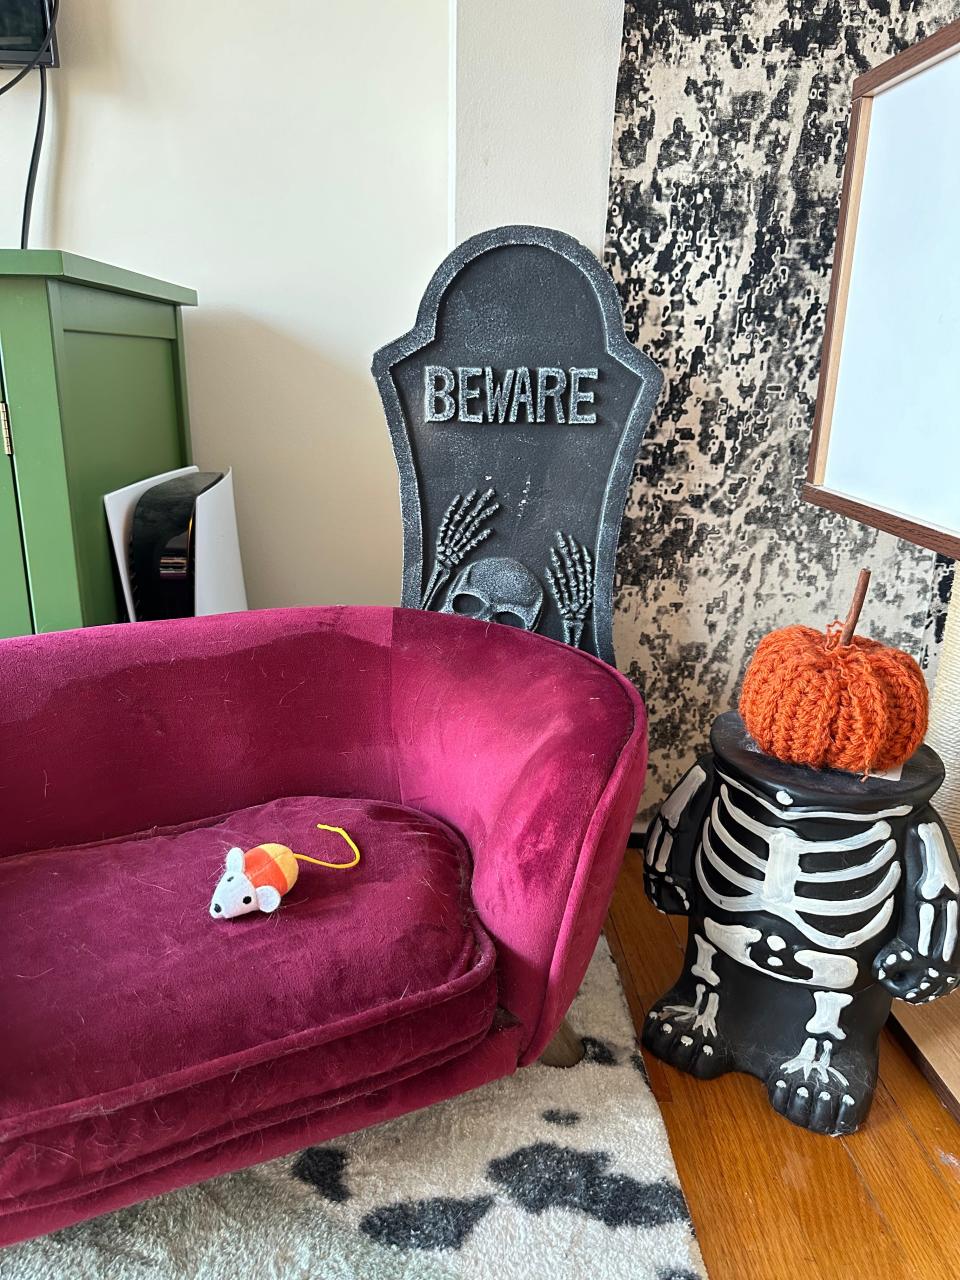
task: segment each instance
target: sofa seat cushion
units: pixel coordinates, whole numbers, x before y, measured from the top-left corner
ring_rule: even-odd
[[[397,804],[312,796],[283,798],[218,817],[102,842],[0,859],[0,972],[3,1030],[0,1047],[0,1195],[7,1209],[86,1192],[247,1131],[282,1123],[466,1052],[490,1031],[496,1007],[495,952],[471,910],[469,854],[461,839],[446,825]],[[345,827],[361,848],[360,866],[341,872],[301,862],[299,879],[274,915],[252,914],[229,921],[211,919],[208,906],[228,849],[273,841],[330,861],[350,860],[350,849],[335,836],[315,830],[317,821]]]

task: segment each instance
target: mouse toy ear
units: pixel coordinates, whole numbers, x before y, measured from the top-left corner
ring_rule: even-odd
[[[227,872],[237,873],[243,871],[244,867],[244,855],[242,850],[236,846],[227,851],[225,867]]]
[[[278,890],[269,884],[256,888],[256,895],[258,908],[263,912],[273,912],[279,907],[281,900],[281,896]]]

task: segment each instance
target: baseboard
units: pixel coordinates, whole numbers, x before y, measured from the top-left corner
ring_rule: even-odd
[[[913,1006],[895,1000],[889,1026],[948,1110],[960,1121],[960,994],[923,1006]]]

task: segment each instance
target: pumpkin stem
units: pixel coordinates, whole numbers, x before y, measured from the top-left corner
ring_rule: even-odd
[[[852,600],[840,637],[840,645],[844,646],[849,645],[853,637],[865,599],[868,589],[871,576],[870,569],[860,569]]]

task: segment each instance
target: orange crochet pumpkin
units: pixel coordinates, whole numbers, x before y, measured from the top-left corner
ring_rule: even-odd
[[[746,671],[739,709],[747,730],[763,751],[789,763],[841,769],[863,774],[891,770],[908,759],[922,742],[927,728],[928,695],[922,671],[907,653],[852,634],[860,607],[855,604],[843,630],[837,621],[823,632],[797,625],[773,631],[762,639]]]

